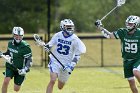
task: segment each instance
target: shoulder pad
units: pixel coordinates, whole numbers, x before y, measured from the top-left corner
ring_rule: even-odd
[[[22,40],[21,44],[23,47],[26,46],[30,46],[26,41]]]

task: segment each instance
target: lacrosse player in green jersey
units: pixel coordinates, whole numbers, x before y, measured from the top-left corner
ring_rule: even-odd
[[[95,22],[95,26],[96,25],[98,29],[100,29],[103,35],[107,38],[113,38],[120,39],[121,43],[121,49],[123,61],[124,73],[124,77],[127,78],[128,81],[131,89],[132,91],[132,93],[138,93],[138,89],[136,85],[136,83],[134,78],[135,76],[138,81],[140,84],[140,29],[138,27],[140,23],[140,17],[132,15],[130,16],[126,19],[126,28],[120,28],[117,30],[113,32],[112,33],[107,30],[106,29],[102,27],[102,24],[100,20],[98,20]]]
[[[7,93],[7,89],[10,81],[13,77],[14,79],[14,91],[18,92],[20,89],[21,85],[23,82],[25,78],[26,73],[29,72],[29,68],[31,67],[32,60],[31,56],[32,58],[32,52],[30,46],[27,42],[23,40],[24,32],[23,28],[19,27],[14,27],[12,32],[13,36],[13,40],[9,41],[8,44],[7,51],[1,55],[9,55],[10,59],[10,60],[6,62],[6,69],[4,74],[5,76],[2,87],[2,93]]]

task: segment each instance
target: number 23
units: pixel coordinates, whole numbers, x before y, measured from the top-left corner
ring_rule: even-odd
[[[65,55],[68,55],[69,53],[70,47],[66,45],[63,45],[59,43],[57,46],[59,48],[57,49],[58,53]]]

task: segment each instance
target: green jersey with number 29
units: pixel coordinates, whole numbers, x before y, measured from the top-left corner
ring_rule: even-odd
[[[118,30],[113,32],[114,35],[116,39],[120,39],[121,41],[121,47],[122,57],[125,59],[123,60],[130,59],[140,59],[140,29],[137,28],[135,32],[132,34],[128,34],[128,32],[126,28],[122,28],[118,29]]]

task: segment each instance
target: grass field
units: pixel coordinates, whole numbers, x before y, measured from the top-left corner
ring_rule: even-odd
[[[95,67],[93,68],[76,68],[71,75],[71,76],[68,81],[66,85],[63,89],[64,90],[58,90],[57,85],[57,83],[55,84],[54,89],[54,93],[131,93],[129,86],[127,82],[123,77],[123,71],[121,67],[107,67],[103,68],[99,67]],[[19,93],[45,93],[46,88],[49,81],[49,73],[48,69],[41,68],[37,67],[38,68],[33,67],[31,70],[31,72],[27,74],[27,77]],[[13,90],[13,79],[9,86],[8,93],[15,93]],[[2,73],[1,75],[0,73],[0,85],[2,85],[3,77]],[[4,68],[1,68],[0,70],[1,74],[4,70]]]

